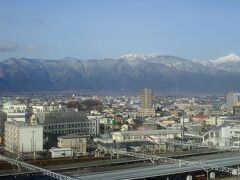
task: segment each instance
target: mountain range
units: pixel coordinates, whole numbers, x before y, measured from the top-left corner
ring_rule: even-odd
[[[82,60],[69,57],[58,60],[48,60],[21,58],[10,58],[0,62],[0,91],[3,92],[9,91],[13,92],[18,91],[40,91],[85,90],[106,90],[119,91],[124,90],[137,91],[144,87],[150,87],[156,91],[169,92],[179,92],[214,93],[224,93],[230,91],[240,91],[240,58],[237,54],[232,54],[213,60],[189,60],[173,56],[160,55],[128,54],[114,59],[100,59]]]

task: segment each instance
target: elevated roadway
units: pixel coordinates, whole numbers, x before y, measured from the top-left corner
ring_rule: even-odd
[[[1,155],[0,154],[0,159],[1,161],[5,161],[11,164],[16,165],[19,169],[20,171],[20,168],[24,168],[30,170],[34,172],[38,172],[42,173],[42,174],[56,179],[63,180],[75,180],[74,178],[67,176],[54,172],[51,171],[43,168],[41,168],[37,166],[32,165],[18,160],[14,159]]]
[[[75,178],[79,179],[88,180],[98,179],[103,180],[110,180],[131,179],[141,179],[151,177],[158,177],[170,175],[175,174],[179,174],[189,172],[193,172],[202,170],[202,168],[201,167],[189,166],[184,165],[180,166],[179,164],[163,164],[165,165],[160,165],[150,166],[143,168],[137,168],[121,170],[114,171],[110,171],[92,174],[85,175],[83,176],[75,174]],[[206,165],[221,166],[229,167],[236,166],[240,164],[240,156],[236,156],[234,157],[222,158],[210,160],[200,161],[198,162],[203,163]]]

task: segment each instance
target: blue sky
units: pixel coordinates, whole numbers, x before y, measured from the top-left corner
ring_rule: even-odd
[[[240,54],[240,1],[236,0],[142,0],[43,0],[39,1],[29,0],[0,0],[0,60],[6,59],[10,57],[21,57],[51,59],[59,59],[70,56],[82,59],[117,57],[129,53],[148,53],[173,55],[190,59],[213,59],[231,53]]]

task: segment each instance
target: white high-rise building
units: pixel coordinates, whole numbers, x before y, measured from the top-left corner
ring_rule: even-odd
[[[227,95],[227,99],[226,104],[228,109],[231,110],[233,109],[233,106],[236,106],[240,99],[240,93],[228,93]]]
[[[6,150],[15,154],[28,153],[32,153],[40,151],[43,151],[43,127],[38,125],[36,126],[30,126],[25,123],[26,122],[14,121],[6,121],[5,124],[5,143],[6,147],[5,148]]]
[[[3,111],[7,113],[7,121],[12,121],[12,120],[25,122],[26,121],[27,107],[25,104],[13,104],[10,102],[6,102],[8,103],[5,103],[3,107]]]

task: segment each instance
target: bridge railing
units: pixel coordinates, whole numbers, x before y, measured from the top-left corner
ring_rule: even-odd
[[[61,180],[77,180],[71,177],[67,176],[47,170],[43,168],[38,167],[24,162],[14,159],[1,155],[0,154],[0,159],[1,161],[5,161],[11,164],[16,165],[16,166],[25,168],[29,170],[42,173],[44,175],[45,175]]]
[[[155,161],[159,161],[167,163],[178,164],[181,166],[185,165],[188,166],[192,166],[200,168],[206,171],[212,171],[210,170],[224,172],[234,175],[239,175],[240,173],[238,169],[231,168],[222,166],[218,166],[204,163],[204,162],[193,161],[189,161],[178,159],[171,158],[158,156],[154,155],[140,154],[142,153],[129,152],[116,149],[109,149],[108,151],[113,153],[128,156],[135,157],[144,159],[148,159],[154,163]]]

